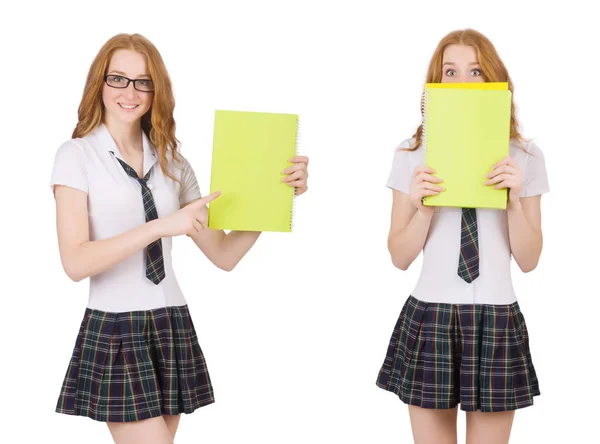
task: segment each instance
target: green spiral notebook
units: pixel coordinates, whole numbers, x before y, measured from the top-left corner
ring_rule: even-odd
[[[426,86],[424,95],[423,138],[426,165],[436,170],[436,176],[445,180],[441,185],[447,190],[435,196],[424,197],[424,205],[460,207],[506,209],[507,199],[507,189],[495,190],[493,185],[485,185],[485,175],[491,171],[494,164],[509,154],[511,103],[511,92],[507,89],[484,89],[464,88],[459,84],[443,88]]]
[[[210,189],[211,193],[219,190],[223,192],[219,198],[210,203],[208,213],[208,226],[214,229],[250,231],[292,232],[296,190],[280,180],[285,176],[281,172],[292,164],[288,161],[297,154],[298,124],[298,116],[291,114],[266,113],[216,110],[215,114]]]

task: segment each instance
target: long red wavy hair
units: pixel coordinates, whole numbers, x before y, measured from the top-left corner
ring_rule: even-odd
[[[472,29],[454,31],[446,35],[439,43],[431,59],[426,77],[426,83],[440,83],[443,75],[442,67],[444,50],[450,45],[466,45],[474,48],[477,54],[477,58],[485,82],[507,82],[509,90],[514,94],[511,102],[510,137],[515,139],[522,150],[521,142],[525,141],[519,131],[519,126],[515,116],[514,93],[513,85],[507,70],[490,40],[480,33]],[[415,142],[411,148],[405,148],[404,150],[414,151],[421,145],[422,141],[423,126],[421,124],[413,136]]]
[[[155,89],[150,110],[141,118],[141,127],[158,151],[160,167],[166,176],[178,181],[167,169],[168,161],[166,153],[171,149],[174,160],[178,160],[178,141],[175,136],[175,121],[173,115],[175,102],[170,79],[167,70],[160,54],[154,45],[146,38],[139,34],[118,34],[107,41],[102,47],[91,64],[78,112],[78,122],[72,134],[72,138],[81,138],[92,132],[99,125],[103,122],[104,114],[104,107],[101,95],[104,80],[112,55],[118,50],[122,49],[134,51],[144,56]]]

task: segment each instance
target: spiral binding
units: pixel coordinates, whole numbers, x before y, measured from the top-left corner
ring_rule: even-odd
[[[423,94],[422,117],[422,139],[421,143],[424,151],[424,164],[428,166],[427,155],[427,123],[429,100],[429,91],[425,87]],[[423,197],[423,202],[427,201],[428,196]]]
[[[297,208],[297,204],[296,200],[298,196],[297,195],[297,188],[293,187],[293,192],[292,205],[290,217],[290,232],[295,226],[295,221]],[[300,121],[298,117],[297,121],[296,138],[295,144],[296,148],[296,155],[300,155],[299,149],[300,137]]]
[[[429,91],[425,88],[423,95],[422,118],[422,143],[424,151],[426,156],[427,152],[427,148],[426,144],[427,140],[427,119],[429,100]],[[426,157],[425,162],[426,164]]]

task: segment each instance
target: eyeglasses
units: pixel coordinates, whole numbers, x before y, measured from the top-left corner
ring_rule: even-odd
[[[130,79],[123,76],[117,75],[106,75],[104,78],[105,83],[109,86],[115,88],[123,89],[128,87],[132,81],[135,89],[142,92],[154,92],[154,84],[152,80],[148,79]]]

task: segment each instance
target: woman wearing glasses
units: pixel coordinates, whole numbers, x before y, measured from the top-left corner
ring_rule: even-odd
[[[61,260],[66,274],[76,282],[90,276],[89,300],[63,384],[56,410],[60,413],[85,416],[107,423],[115,443],[143,442],[147,444],[172,444],[181,413],[189,413],[214,401],[210,378],[184,298],[173,271],[171,255],[172,237],[186,234],[212,262],[223,270],[232,270],[260,236],[258,232],[229,232],[207,229],[207,203],[218,197],[218,192],[202,198],[192,166],[178,151],[173,115],[174,99],[167,70],[157,49],[143,36],[120,34],[110,39],[101,49],[90,68],[73,137],[57,150],[50,184],[56,200],[57,230]],[[299,156],[292,159],[283,181],[295,188],[297,196],[306,191],[308,158]]]

